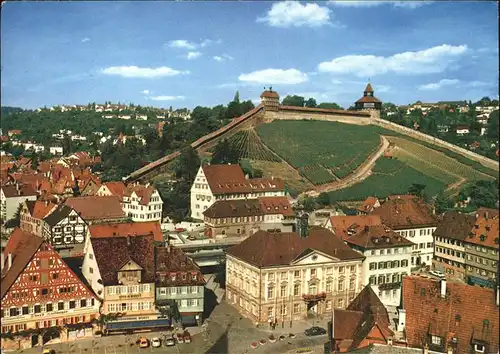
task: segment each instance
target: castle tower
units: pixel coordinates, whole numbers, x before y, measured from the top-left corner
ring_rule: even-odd
[[[374,91],[370,83],[368,83],[364,91],[364,93],[363,97],[356,101],[355,104],[356,109],[367,110],[380,110],[381,108],[382,102],[374,96]]]
[[[264,106],[265,110],[273,111],[277,111],[279,108],[280,103],[279,100],[279,96],[277,92],[276,91],[272,91],[272,87],[268,88],[270,89],[264,91],[260,96],[261,100],[261,104]]]

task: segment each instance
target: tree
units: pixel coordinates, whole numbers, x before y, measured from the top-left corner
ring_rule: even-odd
[[[490,114],[487,126],[487,131],[486,133],[488,138],[496,140],[498,140],[499,132],[499,112],[500,111],[496,110]]]
[[[497,208],[498,196],[499,191],[498,184],[498,179],[495,181],[486,181],[482,180],[474,182],[473,184],[469,185],[462,189],[460,193],[461,198],[465,200],[470,196],[470,206],[476,208],[484,207],[491,208]]]
[[[309,98],[305,103],[305,107],[314,108],[317,106],[317,103],[315,99],[313,98]]]
[[[32,152],[34,153],[31,156],[31,169],[35,171],[37,170],[39,164],[39,160],[38,156],[36,152]]]
[[[318,108],[331,109],[342,109],[342,107],[336,103],[332,103],[324,102],[322,103],[321,103],[317,106]]]
[[[156,306],[159,312],[160,312],[160,316],[164,318],[168,318],[171,322],[173,319],[178,322],[181,320],[181,316],[176,301],[172,299],[168,299],[164,300],[157,300],[156,302]]]
[[[234,164],[238,163],[239,158],[239,154],[237,149],[230,141],[226,139],[221,139],[217,144],[214,150],[211,161],[212,164],[226,164],[230,163]]]
[[[71,138],[67,135],[64,135],[63,142],[62,140],[63,153],[64,155],[68,155],[72,153],[73,151],[72,146],[72,142]]]
[[[179,162],[177,168],[175,172],[177,178],[181,178],[190,185],[194,180],[200,166],[200,161],[199,157],[196,152],[193,148],[189,146],[182,151],[179,158]]]
[[[415,196],[422,197],[424,196],[424,191],[426,187],[426,185],[424,184],[416,183],[412,183],[408,190],[408,193]]]
[[[12,228],[19,227],[20,225],[20,216],[22,208],[22,204],[20,203],[12,219],[6,221],[5,226],[7,228]]]
[[[292,96],[288,95],[282,101],[282,105],[289,106],[305,107],[304,106],[305,102],[304,97],[295,95]]]
[[[321,205],[323,206],[327,206],[331,204],[331,202],[330,197],[328,193],[323,192],[316,198],[316,202]]]

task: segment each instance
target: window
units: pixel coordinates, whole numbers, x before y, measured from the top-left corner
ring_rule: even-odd
[[[27,315],[29,312],[29,307],[27,306],[23,306],[22,309],[22,315]]]
[[[47,305],[46,303],[46,312],[51,312],[53,311],[53,307],[52,303],[48,303]]]
[[[337,302],[337,307],[339,308],[343,308],[344,306],[344,299],[340,298],[342,299],[338,299]]]
[[[293,307],[293,313],[296,314],[300,312],[300,304],[294,304]]]
[[[65,302],[59,302],[58,305],[58,310],[64,310],[64,306],[65,308],[64,303]]]
[[[437,346],[441,346],[442,340],[442,338],[438,336],[433,336],[435,335],[431,336],[431,342],[432,344]]]
[[[349,282],[349,290],[354,290],[355,288],[355,279],[353,278],[351,278]]]
[[[317,289],[316,285],[313,284],[309,286],[309,294],[315,294],[317,293]]]
[[[268,319],[273,319],[274,315],[274,308],[272,307],[268,307]]]
[[[332,283],[331,281],[327,281],[326,284],[326,292],[328,293],[332,292]]]
[[[71,300],[69,303],[69,309],[74,309],[76,306],[76,304],[74,300]]]
[[[84,308],[85,307],[87,306],[87,301],[86,299],[82,299],[81,301],[80,299],[80,307]]]
[[[281,286],[280,295],[282,297],[286,297],[287,295],[287,286]]]
[[[300,284],[294,284],[294,288],[293,292],[294,296],[299,296],[300,294]]]
[[[294,278],[299,278],[300,276],[300,272],[301,271],[297,270],[295,271],[294,272]]]
[[[372,261],[369,265],[369,269],[372,270],[376,270],[377,268],[377,263],[373,262]]]
[[[48,290],[47,288],[43,288],[42,290],[41,288],[41,295],[47,295],[49,291]]]
[[[272,299],[274,296],[274,287],[270,286],[269,288],[268,286],[268,291],[267,295],[268,299]]]
[[[92,274],[93,274],[93,268],[91,267],[89,267],[89,273]]]
[[[315,277],[316,275],[316,269],[311,269],[310,272],[311,277]]]
[[[342,267],[339,267],[339,273],[342,273],[340,274],[344,273],[345,269],[344,266],[340,266]]]
[[[40,313],[41,311],[41,306],[39,305],[35,305],[34,308],[34,313]]]
[[[474,348],[476,352],[478,352],[483,353],[484,351],[484,345],[479,344],[475,344],[475,347]]]
[[[344,280],[342,279],[341,278],[338,282],[338,291],[344,291]]]
[[[280,315],[284,315],[283,316],[287,314],[287,306],[285,305],[281,305],[280,310]]]
[[[10,308],[9,314],[12,318],[13,317],[18,315],[18,308]]]

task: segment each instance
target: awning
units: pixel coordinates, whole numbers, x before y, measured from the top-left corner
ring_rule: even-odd
[[[119,330],[144,329],[170,326],[170,321],[167,319],[157,319],[155,320],[136,321],[118,322],[108,322],[106,325],[106,330]]]
[[[469,279],[472,284],[476,284],[488,287],[492,287],[492,282],[486,279],[481,278],[473,276],[469,276]]]

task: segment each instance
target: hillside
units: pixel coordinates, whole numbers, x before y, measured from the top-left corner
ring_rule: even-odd
[[[279,120],[237,133],[230,140],[239,152],[239,157],[248,159],[253,166],[263,170],[265,174],[286,179],[292,192],[299,193],[309,190],[328,191],[335,200],[345,199],[358,200],[370,195],[384,196],[396,193],[405,194],[413,183],[426,184],[426,194],[435,195],[446,189],[455,189],[470,181],[491,180],[498,176],[498,172],[443,148],[438,148],[395,132],[373,125],[359,125],[334,122],[297,120],[291,121]],[[379,157],[374,166],[370,166],[371,172],[359,174],[376,152],[386,157]],[[384,135],[390,143],[389,149],[382,151],[381,139]]]

